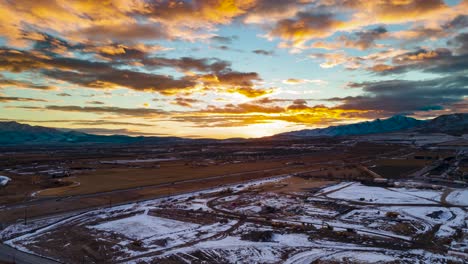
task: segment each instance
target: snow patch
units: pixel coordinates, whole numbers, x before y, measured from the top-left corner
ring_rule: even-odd
[[[466,188],[464,189],[456,190],[452,192],[448,195],[446,199],[448,202],[453,204],[456,205],[468,206],[468,189]]]
[[[6,186],[11,180],[12,179],[6,176],[0,176],[0,186]]]
[[[87,226],[90,228],[95,228],[100,230],[118,233],[130,238],[140,240],[150,236],[162,236],[184,231],[188,229],[197,228],[200,226],[196,224],[152,216],[145,214],[140,214],[130,217],[112,221],[93,226]]]

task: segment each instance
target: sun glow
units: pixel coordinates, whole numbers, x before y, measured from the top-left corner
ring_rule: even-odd
[[[289,122],[281,121],[274,121],[266,123],[249,125],[245,127],[245,137],[250,137],[257,138],[262,137],[271,136],[275,134],[280,133],[287,131],[288,123]]]

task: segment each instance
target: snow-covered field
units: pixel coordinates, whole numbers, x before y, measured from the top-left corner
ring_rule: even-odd
[[[8,184],[11,180],[12,179],[6,176],[0,176],[0,186],[4,186]]]
[[[121,219],[103,223],[90,228],[95,228],[99,230],[118,233],[130,238],[140,240],[150,236],[162,236],[174,233],[182,232],[199,227],[199,225],[163,218],[151,216],[144,214],[141,214]]]
[[[285,176],[219,188],[108,208],[99,209],[63,219],[50,219],[25,226],[21,224],[11,226],[1,233],[6,239],[16,232],[20,236],[6,241],[8,245],[37,254],[48,255],[67,263],[83,263],[81,255],[88,254],[87,263],[97,263],[101,257],[108,262],[133,263],[159,263],[164,261],[180,263],[308,263],[318,260],[322,263],[445,263],[465,263],[462,259],[444,254],[431,253],[431,246],[446,243],[444,248],[459,252],[465,249],[467,224],[466,208],[448,207],[441,203],[442,190],[373,187],[354,182],[346,182],[327,187],[315,193],[292,193],[284,194],[266,191],[256,188],[266,183],[281,181]],[[417,236],[434,232],[433,236],[425,239],[435,242],[422,249],[408,249]],[[446,198],[451,202],[461,204],[466,190],[455,190]],[[465,238],[456,236],[461,232],[465,234]]]
[[[458,205],[468,206],[468,189],[464,189],[462,190],[456,190],[450,193],[446,198],[448,202],[453,204]]]
[[[415,191],[411,189],[405,189],[387,188],[366,186],[359,183],[355,183],[350,185],[344,185],[346,187],[335,192],[325,195],[330,198],[359,202],[382,204],[435,204],[436,200],[432,202],[430,198],[438,198],[441,194],[436,191]],[[339,186],[343,188],[343,185]]]

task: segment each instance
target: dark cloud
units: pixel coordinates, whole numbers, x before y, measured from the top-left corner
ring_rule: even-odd
[[[137,61],[148,68],[155,69],[163,67],[170,67],[184,71],[193,71],[204,72],[209,74],[189,74],[178,79],[171,76],[119,68],[117,66],[127,65],[115,61],[105,62],[55,56],[42,56],[33,52],[15,50],[2,48],[0,52],[0,70],[15,72],[32,71],[38,72],[47,77],[90,88],[103,88],[124,87],[140,91],[152,91],[164,94],[172,94],[192,88],[196,85],[201,84],[207,89],[214,88],[218,90],[225,89],[229,92],[237,92],[250,97],[260,96],[270,92],[269,90],[253,89],[254,82],[261,80],[257,72],[239,72],[231,70],[229,62],[211,58],[200,59],[187,57],[174,59],[158,57],[147,57]]]
[[[274,53],[274,51],[262,50],[263,49],[259,49],[251,51],[256,54],[268,56],[272,56]]]
[[[57,95],[58,96],[65,97],[69,97],[72,95],[68,93],[60,93],[55,95]]]
[[[67,123],[73,125],[86,125],[86,126],[105,125],[128,126],[126,125],[132,126],[151,127],[154,125],[142,123],[129,122],[125,122],[108,120],[101,119],[93,120],[67,119],[61,119],[41,120],[19,119],[0,118],[0,121],[13,121],[27,123]]]
[[[160,116],[166,114],[166,112],[162,110],[157,109],[143,108],[131,108],[109,107],[92,107],[84,106],[86,107],[74,106],[66,106],[48,105],[44,107],[31,107],[27,106],[17,107],[20,108],[32,110],[49,110],[69,112],[89,113],[102,114],[110,114],[126,116],[145,117],[156,116]]]
[[[451,50],[444,48],[433,49],[435,50],[422,49],[398,55],[392,58],[392,64],[378,64],[368,69],[381,75],[396,74],[408,72],[417,70],[425,72],[445,74],[453,74],[459,72],[465,72],[468,68],[468,53],[464,53],[464,50],[468,48],[468,46],[464,46],[465,40],[457,38],[464,38],[460,35],[454,40],[454,43],[462,43],[458,48],[460,55],[454,54]]]
[[[114,121],[104,120],[72,120],[71,123],[75,125],[106,125],[125,126],[136,126],[147,127],[151,127],[154,125],[141,123],[127,122]]]
[[[0,102],[49,102],[46,100],[42,99],[30,98],[16,97],[0,96]]]
[[[177,59],[173,59],[156,57],[142,59],[140,62],[145,66],[153,68],[168,67],[176,68],[182,70],[194,70],[202,72],[214,72],[229,71],[231,65],[230,62],[225,61],[213,58],[195,59],[197,58],[184,57]]]
[[[453,104],[463,101],[464,96],[468,96],[468,77],[460,75],[453,75],[453,76],[421,81],[397,80],[356,83],[351,83],[348,87],[363,89],[364,95],[339,98],[331,98],[330,101],[335,101],[341,103],[336,107],[344,109],[351,109],[379,111],[389,114],[414,112],[437,107],[448,107]]]
[[[46,33],[38,32],[42,37],[42,38],[34,40],[33,50],[38,51],[49,56],[52,56],[58,54],[65,54],[70,51],[81,50],[85,46],[81,44],[74,44],[76,45],[71,44],[67,41],[61,38],[56,37]]]
[[[458,15],[458,16],[454,18],[454,19],[443,26],[443,28],[448,29],[466,29],[468,26],[468,15]]]
[[[161,75],[125,70],[116,69],[110,64],[102,62],[98,62],[69,58],[56,57],[51,59],[39,57],[29,52],[13,50],[3,49],[0,52],[0,69],[16,72],[31,70],[38,71],[48,77],[88,87],[96,88],[107,87],[114,85],[121,86],[137,90],[143,90],[158,91],[182,89],[191,87],[196,84],[193,80],[185,79],[175,79],[166,75]],[[186,63],[196,65],[192,60],[181,60]]]
[[[171,37],[166,27],[160,24],[146,24],[130,23],[132,24],[112,25],[95,25],[69,33],[73,36],[104,43],[108,41],[128,43],[128,42],[132,43],[138,40],[170,39]]]
[[[296,17],[280,20],[276,24],[269,34],[271,36],[278,37],[293,42],[293,44],[300,44],[308,40],[315,38],[321,38],[329,36],[335,29],[345,22],[338,20],[332,13],[310,12],[297,12]]]
[[[189,98],[178,97],[173,101],[170,103],[184,107],[193,107],[191,106],[195,103],[203,102],[197,99]]]
[[[216,46],[215,48],[217,49],[227,51],[225,50],[230,50],[230,48],[229,47],[225,45],[220,45],[222,46]]]
[[[98,105],[104,105],[105,103],[101,101],[88,101],[85,103],[89,104]]]
[[[143,91],[167,92],[169,90],[181,90],[193,87],[196,83],[196,82],[187,78],[177,79],[164,75],[160,75],[124,70],[110,69],[99,71],[84,71],[80,72],[57,70],[48,70],[42,71],[44,75],[52,78],[61,80],[86,87],[95,88],[112,88],[112,86],[119,86],[129,88],[134,90]]]
[[[0,80],[0,88],[8,87],[21,88],[31,89],[44,90],[51,90],[55,89],[55,87],[47,85],[42,85],[33,83],[33,82],[22,80],[17,80],[7,79],[3,77]]]
[[[241,104],[236,105],[232,104],[228,104],[223,107],[218,107],[209,105],[207,109],[202,110],[201,112],[208,113],[222,113],[224,114],[229,113],[234,114],[257,113],[279,113],[284,112],[284,108],[279,106],[266,106],[261,104],[249,103],[245,103]]]
[[[448,43],[456,47],[456,52],[463,55],[466,54],[468,54],[468,33],[461,33],[455,37],[453,37],[455,38]]]
[[[111,64],[131,65],[133,64],[148,68],[152,70],[165,67],[174,68],[185,71],[192,70],[203,72],[217,72],[225,70],[228,70],[231,65],[230,62],[214,58],[194,58],[190,57],[172,58],[159,57],[151,54],[151,50],[148,51],[149,48],[139,47],[132,47],[116,44],[112,44],[104,46],[93,46],[87,47],[84,49],[90,53],[95,53],[102,57],[104,57],[112,60]]]
[[[375,47],[376,46],[375,41],[384,38],[388,32],[386,28],[382,26],[376,28],[364,31],[359,31],[349,36],[342,36],[337,39],[344,47],[357,49],[364,50]]]

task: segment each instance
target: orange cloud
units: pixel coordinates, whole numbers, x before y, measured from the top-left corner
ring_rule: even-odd
[[[337,19],[331,14],[325,13],[305,13],[299,12],[296,18],[280,20],[268,34],[270,38],[278,37],[292,44],[293,47],[301,47],[309,40],[316,38],[323,38],[331,35],[336,30],[345,25],[345,22]]]
[[[308,106],[305,100],[300,99],[294,100],[291,105],[284,107],[270,104],[272,100],[260,100],[252,102],[234,105],[235,104],[228,104],[223,107],[209,106],[203,110],[175,115],[170,118],[179,121],[186,121],[194,123],[198,126],[219,127],[247,126],[248,125],[270,123],[278,121],[283,121],[292,123],[319,126],[329,125],[347,119],[350,123],[354,120],[360,120],[369,115],[368,111],[364,110],[342,109],[334,107],[318,106]]]

